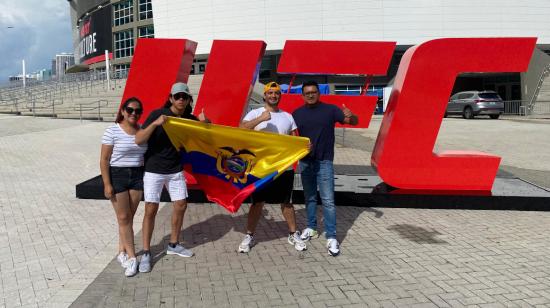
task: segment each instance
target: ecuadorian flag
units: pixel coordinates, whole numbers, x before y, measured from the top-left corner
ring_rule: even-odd
[[[182,160],[185,165],[190,164],[193,175],[210,201],[218,203],[232,213],[237,211],[242,203],[251,193],[272,181],[297,161],[307,155],[309,139],[304,137],[290,136],[204,123],[191,120],[171,117],[162,125],[172,143],[182,154]]]

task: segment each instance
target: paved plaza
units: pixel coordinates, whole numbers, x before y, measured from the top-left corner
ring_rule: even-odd
[[[190,204],[183,226],[184,245],[189,247],[197,254],[192,258],[169,257],[162,252],[169,237],[171,204],[161,204],[153,239],[155,259],[152,272],[127,279],[115,259],[118,242],[117,227],[113,209],[108,201],[75,199],[75,185],[99,174],[100,138],[108,123],[0,115],[0,307],[273,307],[366,307],[550,307],[550,212],[447,210],[354,207],[352,203],[337,207],[338,237],[342,244],[342,255],[335,258],[327,255],[324,238],[313,239],[306,252],[298,253],[286,240],[286,226],[278,206],[266,206],[256,234],[257,244],[247,255],[235,252],[243,236],[248,203],[233,215],[214,204]],[[435,150],[479,150],[502,156],[501,168],[540,186],[550,187],[550,121],[506,119],[501,120],[448,118],[444,120]],[[382,117],[374,117],[370,129],[338,131],[335,163],[367,165]],[[141,250],[141,224],[144,207],[141,203],[134,221],[137,249]],[[298,225],[303,228],[305,221],[305,206],[296,204]]]

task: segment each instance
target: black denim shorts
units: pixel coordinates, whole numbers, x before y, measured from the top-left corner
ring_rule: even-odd
[[[143,190],[143,183],[144,167],[110,167],[110,176],[112,185],[114,189],[114,194],[130,190]]]
[[[258,191],[254,192],[251,197],[252,203],[264,202],[274,204],[286,203],[285,204],[291,203],[293,189],[294,177],[294,170],[287,170],[272,182],[263,187]]]

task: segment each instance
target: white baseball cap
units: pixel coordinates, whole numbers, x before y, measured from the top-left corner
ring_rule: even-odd
[[[174,95],[178,93],[184,93],[190,96],[191,96],[191,94],[188,85],[184,83],[180,82],[177,82],[173,84],[171,90],[171,95]]]

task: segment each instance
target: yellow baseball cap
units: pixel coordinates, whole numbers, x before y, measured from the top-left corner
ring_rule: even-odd
[[[274,90],[280,92],[281,92],[281,88],[279,84],[275,82],[268,82],[264,87],[264,93],[268,92],[270,90]]]

